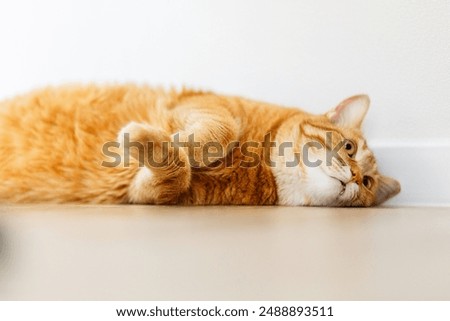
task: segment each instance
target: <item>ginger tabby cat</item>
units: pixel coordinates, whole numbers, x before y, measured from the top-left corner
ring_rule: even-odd
[[[369,98],[364,95],[354,96],[344,101],[325,115],[313,115],[295,108],[287,108],[246,99],[192,91],[166,91],[133,85],[99,86],[90,85],[49,88],[24,95],[0,103],[0,203],[79,203],[116,204],[120,203],[208,205],[212,204],[338,206],[371,206],[379,204],[400,192],[399,182],[379,174],[375,160],[362,135],[360,127],[369,106]]]

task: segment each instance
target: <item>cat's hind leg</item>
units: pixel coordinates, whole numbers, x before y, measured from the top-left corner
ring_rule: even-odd
[[[146,124],[132,122],[126,126],[120,131],[118,139],[123,151],[124,158],[129,156],[139,163],[139,170],[133,180],[129,188],[129,203],[152,204],[174,204],[178,202],[180,195],[186,192],[190,185],[191,171],[188,158],[184,150],[180,148],[174,148],[170,135],[162,130]]]

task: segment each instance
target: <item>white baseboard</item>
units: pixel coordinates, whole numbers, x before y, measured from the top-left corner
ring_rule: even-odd
[[[393,177],[400,181],[402,188],[401,193],[385,204],[388,205],[417,206],[450,206],[450,144],[446,143],[441,144],[417,145],[408,144],[400,145],[380,144],[372,148],[377,160],[379,169],[382,174],[388,175]]]

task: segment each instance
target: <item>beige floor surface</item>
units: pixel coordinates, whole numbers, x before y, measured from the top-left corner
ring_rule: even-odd
[[[331,300],[450,300],[450,208],[393,208],[359,209],[266,207],[187,207],[119,206],[86,207],[70,206],[0,207],[0,299],[67,300]]]

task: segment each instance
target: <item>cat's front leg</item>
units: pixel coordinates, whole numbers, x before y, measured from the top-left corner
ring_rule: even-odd
[[[191,167],[195,168],[206,167],[218,160],[223,158],[232,150],[239,139],[241,125],[240,120],[235,118],[230,112],[223,108],[217,109],[204,108],[194,105],[187,104],[183,106],[178,106],[173,112],[173,123],[178,124],[180,130],[172,135],[174,142],[183,148],[188,156]]]
[[[139,170],[129,187],[129,200],[132,203],[149,204],[173,204],[178,202],[180,195],[186,192],[190,185],[191,173],[188,157],[183,149],[174,147],[170,136],[162,130],[146,124],[132,122],[123,128],[119,134],[118,140],[125,156],[131,156],[134,160],[138,161],[139,166]]]

